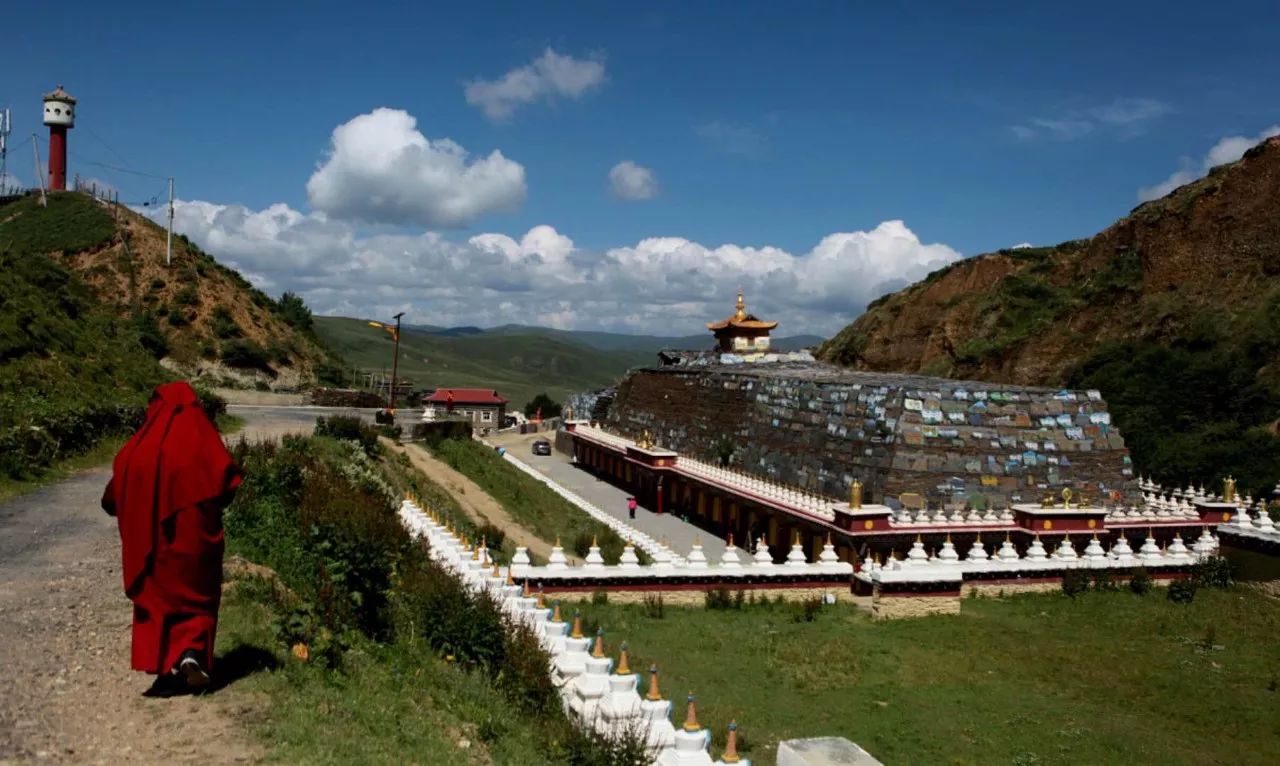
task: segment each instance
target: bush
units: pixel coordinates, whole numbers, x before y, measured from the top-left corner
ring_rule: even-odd
[[[179,306],[197,306],[200,302],[199,294],[196,288],[192,285],[188,285],[177,292],[174,297],[175,303]]]
[[[710,610],[727,610],[736,608],[740,608],[740,602],[736,607],[730,591],[726,588],[721,587],[709,590],[705,592],[705,607]]]
[[[1152,585],[1151,577],[1145,568],[1141,568],[1134,572],[1129,581],[1128,585],[1131,592],[1138,595],[1145,595],[1150,592]]]
[[[472,436],[472,425],[470,421],[440,421],[414,424],[411,431],[412,437],[415,441],[423,441],[430,449],[447,440],[470,440]]]
[[[792,616],[792,621],[798,623],[815,621],[822,606],[822,598],[817,596],[806,598],[799,603]]]
[[[1062,582],[1062,590],[1065,595],[1073,599],[1089,590],[1091,577],[1089,571],[1074,569],[1066,572],[1063,577]]]
[[[247,369],[254,369],[275,374],[269,363],[269,359],[264,349],[254,342],[246,340],[231,340],[222,345],[220,356],[224,364],[234,368]]]
[[[342,440],[354,441],[359,444],[370,457],[376,457],[379,451],[378,442],[378,428],[366,424],[357,417],[351,416],[336,416],[317,418],[314,433],[318,436],[324,436]]]
[[[501,549],[505,540],[505,531],[490,522],[485,522],[476,529],[476,533],[485,543],[490,549],[495,550]]]
[[[215,307],[211,315],[211,328],[217,337],[225,340],[243,337],[243,332],[239,325],[233,319],[230,312],[225,306],[220,305]]]
[[[1095,573],[1093,580],[1093,590],[1101,592],[1114,592],[1118,590],[1119,586],[1115,577],[1110,571],[1101,570]]]
[[[655,594],[645,594],[643,597],[643,611],[646,617],[653,619],[663,619],[665,615],[664,610],[664,601],[661,593]]]
[[[1230,587],[1233,581],[1232,565],[1226,557],[1220,556],[1212,556],[1204,559],[1192,567],[1192,581],[1196,586],[1218,588],[1222,589]]]
[[[138,333],[139,341],[143,348],[155,358],[160,359],[166,356],[169,351],[169,346],[165,337],[161,331],[155,314],[147,311],[135,315],[135,327]]]
[[[1167,590],[1167,597],[1169,601],[1176,603],[1191,603],[1194,599],[1197,588],[1196,584],[1190,579],[1179,579],[1171,582]]]
[[[201,385],[196,385],[194,389],[197,395],[201,407],[210,420],[215,420],[226,413],[227,408],[227,404],[226,400],[217,394]]]

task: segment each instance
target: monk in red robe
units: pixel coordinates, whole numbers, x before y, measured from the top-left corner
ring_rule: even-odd
[[[224,540],[221,515],[241,482],[242,474],[188,383],[177,382],[159,386],[152,396],[143,425],[123,447],[113,462],[113,475],[102,498],[103,509],[117,518],[122,546],[123,582],[126,595],[133,601],[132,668],[159,676],[148,695],[165,696],[200,691],[209,685],[221,588]]]

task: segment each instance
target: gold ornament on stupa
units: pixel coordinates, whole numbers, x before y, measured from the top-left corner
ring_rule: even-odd
[[[851,509],[858,509],[862,508],[863,487],[860,479],[854,478],[850,490],[850,495],[849,504]]]

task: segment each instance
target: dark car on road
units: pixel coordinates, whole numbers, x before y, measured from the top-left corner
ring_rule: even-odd
[[[551,455],[551,445],[549,441],[545,439],[539,439],[532,442],[532,452],[534,455],[547,456]]]

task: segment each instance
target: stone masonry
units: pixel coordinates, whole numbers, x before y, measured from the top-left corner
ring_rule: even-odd
[[[1100,503],[1113,491],[1129,495],[1135,490],[1128,451],[1098,392],[1058,390],[916,376],[855,371],[821,363],[776,363],[673,365],[635,370],[620,384],[605,426],[631,438],[647,430],[662,447],[714,461],[732,448],[732,463],[745,470],[837,498],[845,497],[855,476],[863,482],[868,502],[911,493],[932,504],[1003,507],[1013,502],[1037,502],[1047,493],[1059,494],[1064,487]]]

